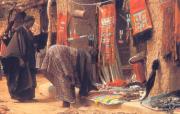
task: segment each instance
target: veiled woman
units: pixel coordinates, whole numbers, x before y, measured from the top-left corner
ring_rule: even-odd
[[[12,99],[15,99],[21,101],[30,100],[34,98],[35,96],[35,89],[36,85],[35,74],[35,49],[33,41],[33,37],[31,31],[29,30],[32,26],[34,22],[34,18],[30,16],[25,16],[25,13],[20,12],[22,13],[18,13],[15,17],[13,28],[14,33],[10,41],[7,46],[7,50],[2,61],[3,66],[5,72],[7,76],[7,83],[10,95]]]

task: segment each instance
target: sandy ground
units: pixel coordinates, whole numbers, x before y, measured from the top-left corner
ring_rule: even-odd
[[[64,108],[61,107],[62,102],[52,99],[46,97],[41,94],[40,91],[39,87],[44,84],[48,82],[42,75],[38,75],[37,78],[37,82],[36,97],[34,101],[32,102],[25,103],[21,103],[11,99],[9,95],[6,83],[6,80],[4,76],[2,80],[0,80],[0,114],[165,114],[168,112],[156,112],[141,106],[139,102],[133,102],[125,104],[115,107],[102,107],[97,105],[91,104],[91,105],[82,101],[71,107],[70,109]],[[2,112],[2,108],[6,110],[6,107],[10,110],[6,111],[3,110],[5,113]],[[176,112],[178,113],[173,113],[176,114],[180,114],[180,112]]]
[[[40,94],[38,87],[43,84],[47,82],[49,82],[42,76],[38,76],[37,79],[37,83],[36,96],[34,101],[33,102],[25,103],[21,103],[11,99],[8,93],[8,91],[6,83],[6,78],[5,80],[4,76],[2,80],[0,80],[0,106],[7,106],[9,110],[7,114],[56,114],[60,111],[65,110],[64,108],[61,108],[61,102],[54,99],[50,99]]]
[[[34,102],[22,103],[11,99],[9,95],[6,83],[6,80],[4,76],[2,80],[0,80],[0,114],[134,114],[136,113],[125,113],[121,111],[123,110],[118,110],[118,107],[116,111],[118,111],[119,112],[115,113],[115,110],[108,109],[104,108],[103,109],[94,105],[88,103],[83,100],[81,101],[78,100],[77,104],[74,104],[70,109],[61,107],[62,103],[61,101],[56,101],[58,100],[48,98],[40,93],[41,92],[39,88],[42,85],[49,82],[49,81],[45,79],[42,75],[38,75],[37,77],[37,81],[36,96]],[[2,113],[1,109],[3,108],[6,109],[6,107],[10,110],[5,112],[7,113]]]
[[[36,96],[34,101],[33,102],[23,103],[12,100],[9,95],[6,83],[6,80],[4,76],[2,80],[0,80],[0,114],[133,114],[135,113],[123,113],[117,112],[119,113],[114,113],[114,111],[110,112],[109,111],[111,110],[106,110],[106,112],[103,108],[103,113],[100,111],[102,109],[95,106],[96,105],[91,105],[83,100],[83,101],[80,102],[80,101],[73,105],[70,109],[61,107],[62,103],[61,101],[56,101],[58,100],[48,98],[45,96],[41,94],[41,90],[38,88],[42,85],[49,82],[49,81],[45,79],[42,75],[38,75],[37,77],[37,81]],[[6,107],[10,110],[5,112],[7,113],[2,113],[1,108],[2,110],[2,108],[6,110]],[[77,89],[76,91],[78,91]]]

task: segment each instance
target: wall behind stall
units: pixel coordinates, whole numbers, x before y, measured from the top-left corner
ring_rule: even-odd
[[[71,2],[69,4],[69,11],[72,12],[74,10],[85,10],[87,15],[85,16],[88,16],[84,18],[80,18],[72,17],[70,21],[70,26],[68,27],[73,28],[76,30],[76,31],[78,35],[95,35],[96,39],[96,43],[97,41],[97,15],[96,6],[83,6],[75,4]],[[74,48],[75,47],[87,48],[88,44],[88,42],[87,38],[83,38],[85,39],[80,39],[76,41],[71,42],[71,44]],[[100,0],[72,0],[79,3],[89,3],[87,4],[92,3],[99,2]],[[72,28],[71,30],[73,30]]]

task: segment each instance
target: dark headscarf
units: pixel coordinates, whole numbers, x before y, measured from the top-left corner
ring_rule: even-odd
[[[28,29],[32,27],[34,23],[35,20],[33,16],[26,16],[24,19],[24,26]]]
[[[14,22],[21,22],[25,19],[26,15],[26,13],[24,12],[19,12],[15,15]]]

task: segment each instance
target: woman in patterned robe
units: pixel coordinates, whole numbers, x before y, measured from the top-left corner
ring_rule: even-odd
[[[86,51],[62,45],[53,45],[55,46],[51,46],[47,52],[42,64],[41,68],[45,73],[46,78],[55,86],[56,90],[57,98],[63,101],[63,107],[69,107],[70,105],[70,103],[74,103],[75,101],[75,86],[80,88],[80,93],[79,91],[80,96],[86,96],[90,90],[95,89],[95,88],[92,84],[91,78],[92,74],[91,66],[91,58],[90,54]]]

